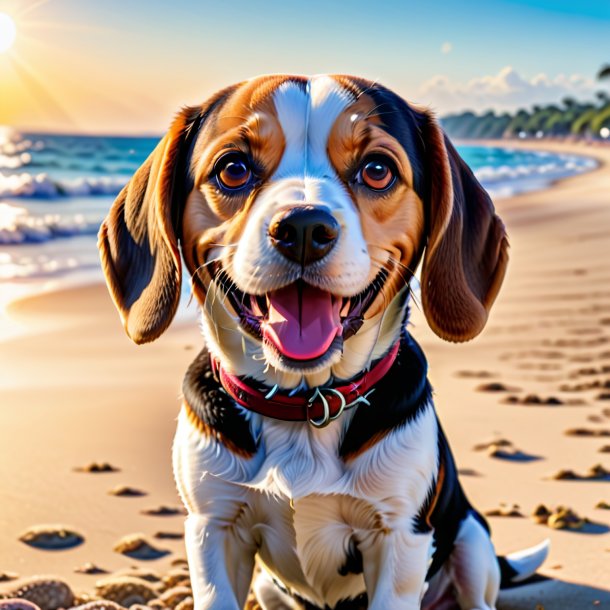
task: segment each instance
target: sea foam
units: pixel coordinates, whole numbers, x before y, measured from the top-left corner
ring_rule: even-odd
[[[31,174],[23,172],[9,175],[0,174],[0,197],[11,198],[19,197],[38,198],[46,198],[100,195],[110,196],[118,194],[127,182],[129,178],[105,177],[83,177],[72,179],[53,179],[47,173]]]
[[[87,219],[83,214],[47,214],[40,216],[32,215],[24,208],[11,205],[4,203],[0,203],[0,244],[6,245],[11,244],[39,243],[48,241],[56,238],[80,235],[95,235],[99,227],[99,221]]]

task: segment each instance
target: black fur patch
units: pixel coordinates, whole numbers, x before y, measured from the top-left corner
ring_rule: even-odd
[[[439,448],[439,469],[443,467],[444,473],[443,483],[432,512],[429,517],[429,521],[434,531],[433,536],[435,549],[430,567],[427,576],[428,581],[437,572],[445,562],[453,549],[460,525],[473,509],[466,497],[460,484],[454,459],[442,429],[439,422],[438,444]]]
[[[183,382],[183,394],[186,402],[202,423],[208,426],[222,437],[248,454],[254,454],[257,449],[257,444],[251,432],[249,424],[242,412],[235,403],[224,391],[212,372],[208,350],[203,349],[188,369]]]
[[[347,430],[340,447],[339,455],[346,460],[356,455],[387,433],[400,428],[416,418],[431,402],[432,389],[426,378],[427,363],[421,349],[405,330],[401,342],[400,349],[395,362],[388,373],[376,386],[369,399],[371,405],[360,405]]]

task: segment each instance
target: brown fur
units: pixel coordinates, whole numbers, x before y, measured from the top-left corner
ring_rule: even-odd
[[[423,137],[427,147],[426,164],[433,177],[431,184],[430,211],[430,232],[422,272],[422,301],[427,321],[436,334],[449,341],[466,341],[480,333],[486,323],[489,311],[496,297],[504,277],[508,260],[508,242],[503,223],[495,213],[491,200],[432,117],[428,115]]]

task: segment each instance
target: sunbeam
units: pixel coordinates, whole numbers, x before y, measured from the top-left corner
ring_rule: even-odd
[[[29,65],[24,59],[16,55],[12,55],[10,58],[12,66],[16,73],[30,93],[44,106],[48,113],[55,119],[76,127],[75,121],[48,90],[34,68]]]

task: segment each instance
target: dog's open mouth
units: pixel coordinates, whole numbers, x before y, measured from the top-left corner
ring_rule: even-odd
[[[341,350],[343,341],[355,334],[362,326],[365,313],[381,290],[389,274],[383,268],[365,290],[352,297],[339,297],[300,280],[282,288],[263,295],[250,295],[239,290],[224,270],[219,270],[214,279],[222,288],[239,318],[242,327],[250,334],[260,340],[275,352],[285,364],[300,367],[320,363],[333,348]]]

